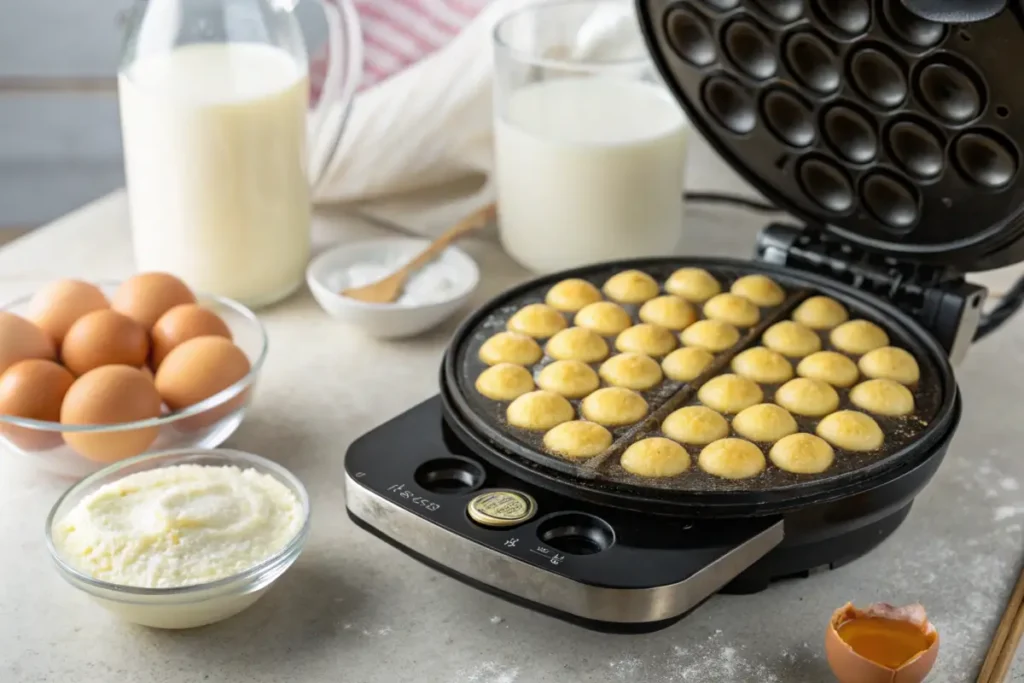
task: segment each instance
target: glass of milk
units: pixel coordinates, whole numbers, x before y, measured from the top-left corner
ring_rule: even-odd
[[[608,260],[673,253],[681,237],[683,213],[682,188],[689,126],[681,109],[666,91],[649,59],[632,5],[628,0],[557,0],[519,9],[500,21],[494,32],[496,74],[494,89],[496,178],[501,244],[519,264],[540,273]]]
[[[139,4],[131,17],[119,75],[119,99],[132,236],[137,269],[173,273],[197,290],[232,298],[254,307],[272,304],[300,287],[310,254],[310,185],[328,162],[311,164],[311,147],[335,149],[361,68],[361,45],[356,14],[349,0],[321,0],[328,20],[331,57],[325,86],[315,110],[311,111],[307,53],[299,26],[286,2],[263,0],[150,0]]]

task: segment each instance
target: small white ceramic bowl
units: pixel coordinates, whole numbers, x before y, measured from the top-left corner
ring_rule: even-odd
[[[349,267],[367,264],[400,264],[410,260],[430,244],[428,240],[411,238],[386,238],[338,246],[321,253],[310,264],[307,270],[307,282],[317,302],[332,317],[362,328],[375,338],[394,339],[415,336],[437,326],[461,308],[477,287],[479,280],[479,270],[471,257],[459,248],[450,245],[428,268],[442,269],[452,285],[444,295],[429,303],[415,303],[371,304],[344,297],[339,292],[350,285],[347,276]]]

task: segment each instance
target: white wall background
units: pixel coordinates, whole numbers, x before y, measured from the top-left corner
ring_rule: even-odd
[[[131,0],[0,0],[0,229],[34,228],[122,185],[123,178],[115,80],[122,35],[122,16],[132,5]],[[298,10],[312,50],[323,43],[322,18],[313,0],[302,0]],[[231,0],[239,3],[258,0]]]

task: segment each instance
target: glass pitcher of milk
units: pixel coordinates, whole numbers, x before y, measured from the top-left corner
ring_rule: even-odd
[[[293,11],[296,0],[150,0],[138,4],[131,16],[119,74],[119,99],[132,236],[137,269],[174,273],[198,291],[230,297],[257,308],[287,297],[301,285],[310,254],[311,186],[330,163],[330,153],[336,149],[362,67],[358,18],[351,0],[320,0],[327,18],[329,53],[325,85],[312,111],[306,47]]]

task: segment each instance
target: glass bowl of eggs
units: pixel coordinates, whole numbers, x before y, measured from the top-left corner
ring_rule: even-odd
[[[254,313],[234,300],[193,292],[179,279],[164,273],[141,273],[119,283],[91,283],[70,279],[56,280],[31,295],[0,305],[0,449],[30,458],[37,466],[64,476],[82,477],[110,463],[149,452],[185,448],[213,448],[224,442],[242,422],[267,353],[267,334]]]

